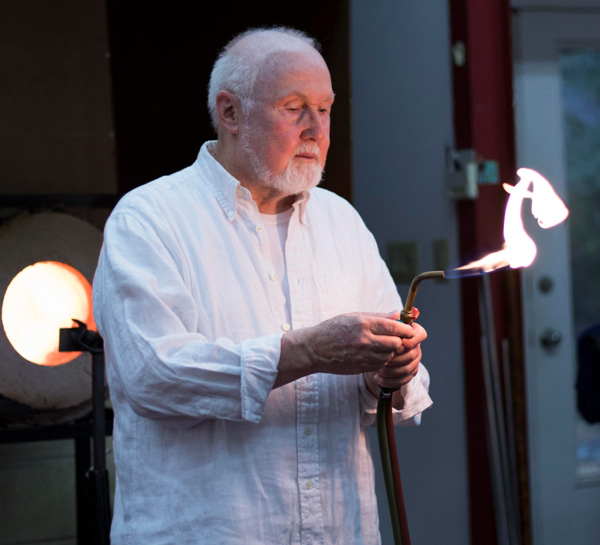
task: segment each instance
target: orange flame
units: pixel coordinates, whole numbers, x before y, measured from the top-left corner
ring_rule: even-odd
[[[569,211],[562,201],[555,192],[552,186],[542,175],[532,169],[522,168],[517,171],[520,180],[514,187],[503,183],[503,188],[510,194],[505,211],[503,233],[505,242],[504,247],[500,251],[489,254],[481,259],[455,269],[459,271],[473,271],[490,272],[508,266],[513,268],[527,267],[534,261],[537,251],[536,245],[526,232],[524,228],[521,213],[522,206],[524,199],[530,198],[532,202],[532,214],[538,221],[538,225],[543,228],[550,228],[562,222],[568,217]],[[534,185],[532,191],[528,190],[530,185]]]
[[[81,352],[58,352],[59,329],[73,326],[72,317],[87,323],[89,329],[96,330],[92,312],[91,286],[85,277],[77,270],[65,264],[57,262],[39,262],[24,269],[13,278],[6,291],[2,306],[2,321],[7,337],[16,351],[24,358],[36,364],[51,366],[63,364],[77,357]]]

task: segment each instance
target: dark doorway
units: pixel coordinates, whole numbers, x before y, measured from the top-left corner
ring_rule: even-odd
[[[117,148],[117,160],[120,194],[158,177],[184,168],[194,161],[202,142],[215,138],[206,108],[206,88],[211,68],[218,51],[236,34],[248,28],[259,26],[286,25],[305,31],[315,37],[322,45],[322,53],[331,70],[336,100],[332,115],[332,139],[323,186],[351,200],[351,177],[349,7],[347,0],[329,0],[299,5],[282,3],[275,6],[270,2],[188,2],[126,2],[119,0],[108,0],[108,8]]]

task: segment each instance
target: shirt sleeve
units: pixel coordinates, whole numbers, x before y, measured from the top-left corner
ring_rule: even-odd
[[[170,234],[159,232],[142,219],[126,213],[116,213],[109,218],[105,230],[105,239],[94,281],[94,315],[99,331],[104,338],[107,357],[107,374],[110,388],[118,391],[118,396],[125,399],[136,414],[177,427],[187,427],[207,418],[259,422],[268,396],[275,380],[280,353],[281,335],[268,335],[235,343],[227,338],[208,340],[198,329],[198,307],[185,281],[184,260],[177,258],[177,239],[167,240]]]

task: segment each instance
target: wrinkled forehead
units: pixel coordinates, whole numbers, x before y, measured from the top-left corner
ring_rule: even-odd
[[[259,77],[269,78],[271,74],[279,75],[287,70],[293,70],[297,68],[303,68],[329,72],[326,64],[320,53],[310,47],[300,50],[277,50],[267,53],[259,64]]]
[[[243,62],[254,65],[254,76],[258,87],[264,87],[264,84],[272,84],[291,72],[302,70],[313,70],[320,75],[326,74],[329,78],[329,71],[321,54],[308,43],[296,37],[275,32],[266,31],[247,36],[234,45],[232,53],[240,56]]]
[[[328,97],[333,95],[330,74],[326,64],[320,54],[314,50],[309,51],[280,51],[274,52],[265,57],[259,68],[253,92],[254,98],[259,101],[265,100],[270,101],[278,99],[283,95],[295,92],[306,96],[310,95],[315,101],[321,101]]]

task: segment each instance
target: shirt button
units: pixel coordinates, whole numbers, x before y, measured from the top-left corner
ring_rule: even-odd
[[[311,480],[308,480],[305,485],[305,486],[307,490],[311,490],[313,488],[313,484]]]
[[[284,323],[281,327],[283,331],[287,332],[288,331],[292,328],[291,327],[289,323]]]
[[[241,197],[245,194],[244,193],[241,187],[238,187],[236,191],[236,195],[239,197]]]
[[[311,435],[312,431],[310,427],[308,426],[307,425],[304,429],[304,434],[307,436]]]
[[[230,210],[227,214],[227,215],[229,219],[233,219],[235,216],[235,212],[234,210]]]
[[[261,233],[262,233],[264,229],[262,225],[256,225],[255,228],[256,232]]]
[[[277,277],[276,273],[270,273],[268,276],[268,277],[271,281],[275,281],[277,278]]]

